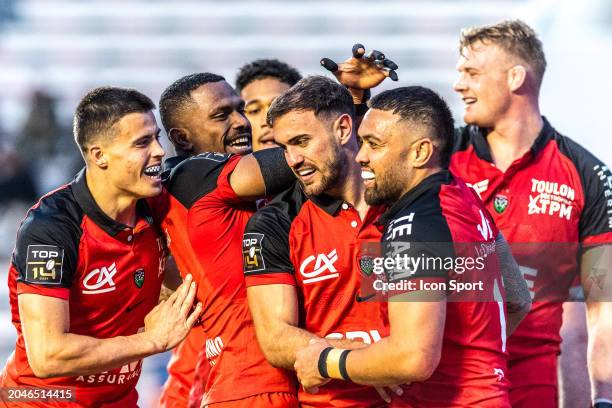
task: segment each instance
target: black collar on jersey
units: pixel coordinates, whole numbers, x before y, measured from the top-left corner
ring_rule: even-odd
[[[480,128],[473,126],[474,131],[473,144],[476,155],[481,159],[492,163],[493,161],[488,143],[486,138],[490,130],[484,128]],[[546,118],[542,115],[543,122],[543,126],[541,130],[530,149],[534,158],[554,136],[555,131]]]
[[[95,201],[87,185],[85,174],[85,167],[77,175],[70,185],[74,196],[77,202],[86,215],[96,223],[101,228],[110,235],[114,236],[126,229],[131,229],[131,227],[112,219],[102,211]],[[136,211],[137,217],[145,219],[150,224],[154,223],[151,212],[145,200],[141,199],[136,203]]]
[[[442,184],[449,184],[452,180],[452,174],[447,170],[442,170],[431,175],[422,180],[419,184],[407,192],[380,217],[378,223],[385,226],[394,219],[397,214],[403,209],[414,202],[419,197],[432,188],[434,188]]]
[[[334,216],[340,208],[344,201],[340,199],[336,198],[323,194],[316,196],[311,196],[309,197],[312,202],[327,213],[332,216]]]

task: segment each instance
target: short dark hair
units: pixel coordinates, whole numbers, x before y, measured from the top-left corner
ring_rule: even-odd
[[[454,121],[450,109],[444,100],[435,92],[431,89],[419,86],[408,86],[385,91],[375,96],[369,103],[369,108],[387,111],[399,115],[401,119],[422,126],[427,126],[433,138],[439,142],[439,155],[440,165],[444,168],[448,167],[454,138]]]
[[[354,117],[355,111],[352,97],[348,89],[335,81],[323,76],[309,76],[302,79],[296,84],[283,94],[276,98],[270,107],[267,114],[267,121],[269,125],[273,125],[274,121],[279,117],[284,115],[292,111],[313,111],[316,116],[334,114],[348,114]]]
[[[149,97],[134,89],[107,86],[93,89],[83,97],[76,108],[73,124],[73,131],[75,140],[82,152],[85,152],[88,145],[100,136],[107,136],[113,125],[125,116],[131,113],[145,113],[155,109],[155,105]]]
[[[486,44],[495,44],[511,55],[521,60],[530,66],[535,72],[538,89],[543,79],[547,64],[542,43],[537,34],[530,26],[520,20],[507,20],[495,24],[470,27],[461,31],[460,46],[460,53],[464,47],[469,47],[478,42]]]
[[[192,102],[191,92],[204,84],[225,81],[225,77],[211,73],[195,73],[183,77],[177,80],[166,88],[163,92],[160,98],[159,105],[160,117],[163,125],[166,131],[179,126],[176,121],[178,112],[184,107],[186,103]]]
[[[239,93],[249,84],[256,80],[266,78],[274,78],[290,86],[295,85],[302,77],[300,73],[294,68],[287,64],[276,59],[258,59],[241,67],[238,72],[236,80],[236,89]]]

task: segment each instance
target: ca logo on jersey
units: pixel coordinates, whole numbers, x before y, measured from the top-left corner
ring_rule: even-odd
[[[306,258],[300,265],[300,274],[307,279],[302,280],[304,284],[308,284],[324,280],[336,278],[340,275],[334,265],[338,261],[338,257],[336,249],[334,249],[327,254],[323,253],[316,256],[312,255]]]
[[[108,267],[104,267],[93,270],[86,275],[83,280],[83,286],[87,289],[82,291],[85,294],[99,294],[114,291],[116,288],[113,278],[116,275],[117,271],[115,263],[114,263]]]

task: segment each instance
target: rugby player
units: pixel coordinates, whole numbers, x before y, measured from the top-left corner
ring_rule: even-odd
[[[241,243],[245,224],[256,209],[255,201],[289,186],[294,179],[280,149],[267,149],[251,154],[251,127],[244,114],[244,103],[223,77],[208,72],[182,77],[165,90],[160,101],[160,110],[163,124],[179,156],[166,163],[164,176],[165,200],[161,216],[171,252],[181,272],[190,271],[199,284],[197,298],[205,305],[201,320],[207,343],[200,345],[201,372],[196,373],[206,384],[193,384],[205,394],[201,405],[213,407],[297,407],[294,377],[289,373],[268,364],[258,346],[247,302],[242,267]],[[193,405],[200,396],[196,391],[188,403]]]
[[[272,130],[268,125],[266,119],[267,112],[273,100],[300,80],[301,76],[297,70],[285,63],[275,59],[258,59],[241,67],[236,78],[236,90],[245,102],[245,114],[251,125],[252,131],[252,146],[254,151],[277,146],[274,142]]]
[[[73,181],[44,196],[27,214],[19,229],[9,272],[9,291],[12,317],[18,336],[15,348],[1,374],[1,387],[34,387],[40,389],[71,389],[72,402],[66,400],[68,390],[51,401],[38,400],[14,403],[20,406],[136,407],[138,397],[135,387],[141,371],[141,358],[171,349],[183,339],[201,312],[201,303],[190,313],[196,291],[195,284],[190,277],[169,299],[157,305],[164,272],[165,244],[153,220],[149,205],[145,199],[161,193],[161,162],[164,152],[158,141],[159,131],[152,110],[156,107],[149,98],[135,90],[110,87],[93,89],[79,102],[74,119],[74,136],[87,165]]]
[[[589,369],[593,387],[592,394],[595,405],[612,404],[612,369],[609,352],[612,348],[612,303],[598,300],[605,300],[598,286],[604,282],[612,260],[610,246],[612,242],[612,175],[604,164],[574,141],[558,133],[540,113],[539,92],[546,66],[546,61],[541,42],[534,31],[523,22],[516,20],[463,30],[460,42],[459,77],[454,86],[465,102],[464,119],[467,126],[458,131],[450,169],[475,187],[507,239],[513,246],[513,251],[530,286],[533,302],[532,310],[508,342],[509,359],[510,399],[513,407],[557,407],[557,370],[563,302],[575,277],[580,273],[587,300],[589,339]]]
[[[410,383],[400,400],[394,400],[392,406],[411,407],[509,407],[507,390],[505,345],[506,329],[511,331],[527,312],[529,301],[527,287],[523,282],[522,295],[526,302],[522,312],[511,322],[506,322],[503,300],[502,276],[495,257],[491,253],[486,257],[484,270],[462,276],[464,281],[477,278],[483,290],[474,296],[458,297],[448,303],[444,292],[415,290],[409,294],[398,291],[388,304],[390,335],[373,345],[353,351],[334,348],[325,340],[313,342],[308,348],[298,352],[295,366],[301,383],[307,388],[316,386],[327,378],[350,380],[358,384],[381,385]],[[365,186],[365,199],[368,204],[389,206],[378,222],[385,226],[383,243],[401,244],[411,242],[409,249],[400,250],[400,254],[416,257],[424,250],[429,257],[453,258],[457,256],[480,256],[467,243],[494,246],[497,239],[504,244],[486,210],[474,192],[448,172],[448,162],[453,136],[453,119],[445,102],[431,90],[419,86],[386,91],[373,98],[359,129],[361,148],[356,157]],[[447,283],[461,275],[445,270],[425,270],[419,268],[402,277],[418,284]],[[518,282],[522,281],[518,266],[510,264],[511,274]],[[389,282],[399,282],[401,278],[390,275]]]
[[[285,149],[286,159],[299,181],[256,213],[247,225],[244,236],[243,258],[249,303],[260,345],[268,361],[275,366],[293,370],[297,350],[308,345],[309,340],[327,336],[333,339],[361,340],[370,343],[388,335],[384,304],[357,301],[360,277],[357,271],[360,253],[359,240],[379,241],[381,234],[375,222],[381,213],[380,207],[368,208],[364,200],[359,166],[354,161],[358,146],[353,127],[354,113],[353,99],[345,87],[325,77],[314,76],[303,79],[274,101],[268,113],[268,120],[273,128],[275,142]],[[316,395],[299,391],[300,405],[306,407],[387,406],[374,388],[334,381],[320,388]]]

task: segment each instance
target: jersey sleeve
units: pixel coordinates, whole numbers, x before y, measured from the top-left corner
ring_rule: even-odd
[[[164,180],[164,184],[167,191],[177,199],[187,209],[191,208],[198,200],[214,191],[219,198],[225,202],[232,203],[239,201],[229,182],[229,176],[240,160],[240,156],[216,153],[204,153],[197,156],[187,159],[176,165]]]
[[[580,217],[579,226],[579,237],[582,244],[589,245],[607,244],[612,243],[612,173],[608,167],[588,151],[570,139],[566,138],[567,152],[575,166],[581,178],[584,194],[584,207]]]
[[[243,240],[243,268],[247,286],[253,286],[271,284],[286,284],[295,285],[294,268],[290,260],[289,237],[291,222],[288,216],[279,209],[273,206],[268,206],[258,211],[249,221],[245,229]]]
[[[35,209],[29,213],[20,228],[12,260],[12,265],[17,276],[17,294],[29,293],[68,299],[70,290],[78,263],[78,243],[80,239],[80,235],[78,227],[66,217],[59,214],[55,215],[49,215]]]
[[[385,263],[385,272],[388,282],[397,282],[402,280],[417,279],[444,281],[448,279],[455,257],[451,233],[442,214],[420,216],[412,212],[402,212],[387,225],[383,240],[383,252]]]

